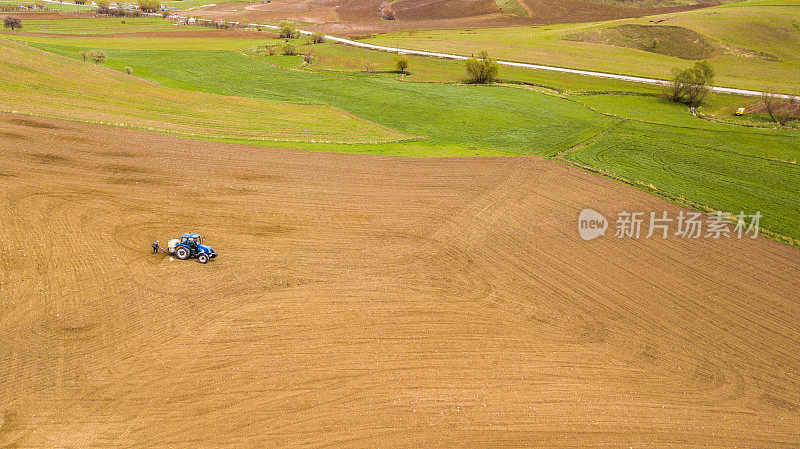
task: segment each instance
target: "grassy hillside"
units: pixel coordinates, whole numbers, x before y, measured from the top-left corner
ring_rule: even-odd
[[[718,70],[717,85],[798,93],[796,80],[800,79],[800,32],[796,27],[800,22],[800,0],[776,1],[753,0],[698,10],[639,18],[597,23],[457,30],[420,31],[379,35],[367,40],[371,43],[468,55],[486,49],[498,58],[576,68],[661,78],[667,77],[673,67],[690,65],[690,61],[678,57],[707,57]],[[632,26],[638,27],[655,25],[672,27],[673,33],[649,36],[649,42],[619,36],[619,26]],[[708,43],[701,45],[684,38],[693,33]],[[668,48],[678,41],[683,41],[682,48]],[[652,39],[656,39],[654,51],[644,47],[654,44]],[[584,36],[583,42],[575,42],[575,36]]]
[[[215,51],[188,51],[108,50],[112,66],[128,65],[136,72],[166,87],[298,104],[326,104],[345,109],[355,115],[416,136],[422,136],[435,143],[527,154],[546,155],[573,145],[610,123],[607,118],[589,111],[579,104],[555,96],[494,86],[464,86],[460,85],[398,82],[391,78],[367,76],[360,74],[329,74],[290,70],[267,63],[255,56],[250,57],[235,52]],[[77,48],[55,46],[40,46],[45,49],[67,55],[77,55]],[[294,57],[295,65],[301,57]],[[516,119],[508,120],[509,114]]]
[[[155,85],[144,80],[86,62],[52,55],[6,39],[0,39],[0,65],[4,73],[0,81],[0,104],[4,112],[15,112],[91,122],[108,123],[178,134],[214,138],[229,137],[232,129],[239,138],[262,140],[318,140],[340,142],[372,142],[403,139],[409,136],[363,120],[327,105],[297,105],[265,101],[257,99],[180,91]]]

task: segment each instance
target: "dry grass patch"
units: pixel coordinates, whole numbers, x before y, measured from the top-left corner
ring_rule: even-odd
[[[706,59],[718,53],[719,49],[713,42],[700,34],[687,28],[672,26],[627,24],[604,29],[585,31],[567,36],[563,39],[575,41],[597,43],[622,47],[626,47],[676,57],[683,59],[696,60]]]

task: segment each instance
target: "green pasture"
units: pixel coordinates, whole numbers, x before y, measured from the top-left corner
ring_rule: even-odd
[[[304,65],[301,56],[268,56],[263,47],[280,43],[269,38],[255,42],[227,37],[192,39],[144,37],[66,37],[62,39],[16,35],[39,49],[76,59],[80,50],[103,48],[110,57],[105,65],[116,70],[131,66],[134,74],[169,89],[245,98],[284,104],[332,106],[412,138],[399,141],[370,144],[332,144],[309,141],[286,142],[242,139],[232,128],[230,135],[216,140],[314,150],[402,156],[477,156],[523,154],[550,157],[558,156],[620,176],[634,185],[650,185],[668,196],[681,197],[697,205],[730,212],[764,212],[763,224],[771,230],[800,239],[800,217],[796,206],[800,189],[800,131],[740,126],[701,119],[689,114],[685,107],[660,100],[657,87],[571,75],[501,67],[501,77],[515,84],[484,86],[463,85],[463,66],[456,61],[412,57],[409,77],[394,72],[393,55],[327,43],[314,46],[315,63]],[[723,110],[755,100],[715,94],[701,110]],[[361,66],[367,58],[375,68],[367,74]]]

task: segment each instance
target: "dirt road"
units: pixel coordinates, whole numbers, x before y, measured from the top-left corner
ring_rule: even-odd
[[[244,448],[286,446],[335,447],[713,447],[792,448],[800,445],[800,416],[799,251],[768,240],[579,239],[576,227],[577,212],[588,206],[608,215],[624,210],[679,212],[676,206],[642,192],[558,163],[532,158],[404,159],[302,152],[204,142],[130,130],[0,114],[0,448]],[[221,256],[207,265],[148,254],[151,241],[198,230]]]

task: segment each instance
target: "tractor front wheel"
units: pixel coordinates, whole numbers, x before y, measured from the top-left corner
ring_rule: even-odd
[[[185,260],[189,258],[190,257],[190,253],[189,249],[183,246],[176,248],[175,253],[176,257],[181,260]]]
[[[197,256],[197,261],[200,263],[204,264],[208,262],[209,258],[207,254],[203,253],[202,253]]]

